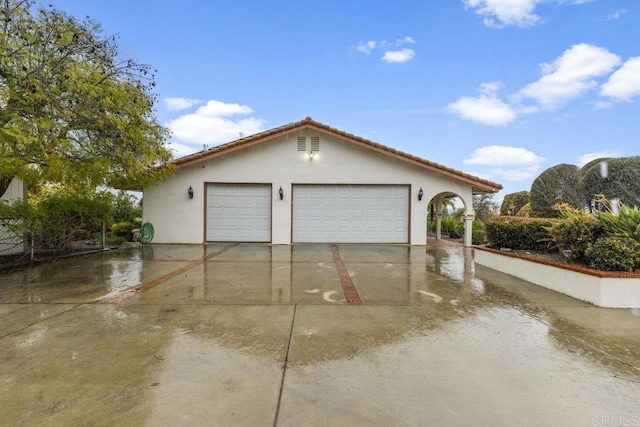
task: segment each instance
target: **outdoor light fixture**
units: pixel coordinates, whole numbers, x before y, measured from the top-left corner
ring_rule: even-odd
[[[313,151],[312,150],[309,154],[309,159],[312,160],[313,160],[314,156],[315,156],[315,152]]]
[[[423,195],[424,193],[422,188],[421,187],[418,193],[418,200],[421,201],[423,197]]]
[[[193,190],[191,186],[189,186],[188,191],[188,195],[190,199],[193,199],[194,195],[194,194]]]
[[[280,200],[283,200],[283,190],[281,186],[280,186],[279,190],[279,194]]]

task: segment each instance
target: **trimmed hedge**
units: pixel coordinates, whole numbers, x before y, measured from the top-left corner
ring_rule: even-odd
[[[558,216],[558,212],[555,208],[556,204],[561,203],[566,203],[574,207],[580,207],[584,205],[583,197],[580,193],[580,171],[575,165],[567,164],[559,164],[544,171],[533,181],[530,194],[530,199],[532,215],[539,217],[553,218]]]
[[[520,210],[526,205],[530,202],[530,195],[529,191],[519,191],[521,192],[512,193],[505,195],[502,204],[500,208],[500,215],[517,215]]]
[[[588,248],[599,238],[605,234],[605,229],[602,223],[593,215],[581,215],[561,219],[549,228],[549,233],[551,237],[560,250],[571,250],[571,259],[576,260],[581,262],[585,261],[585,254]]]
[[[632,239],[609,236],[599,239],[587,249],[586,256],[590,267],[598,270],[613,271],[622,271],[631,272],[640,267],[640,243]]]
[[[547,229],[557,223],[558,219],[503,216],[492,216],[485,222],[485,226],[488,242],[490,246],[500,248],[504,247],[519,250],[553,251],[555,247],[552,242]]]
[[[610,200],[617,198],[629,206],[640,206],[640,156],[633,157],[602,159],[589,163],[581,169],[581,179],[580,186],[581,198],[587,203],[598,195],[602,195]],[[608,172],[606,176],[602,176],[601,162],[606,162]]]
[[[517,212],[516,216],[523,217],[527,217],[531,216],[531,206],[530,202],[526,204]]]

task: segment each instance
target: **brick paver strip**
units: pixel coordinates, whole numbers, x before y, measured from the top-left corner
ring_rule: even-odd
[[[331,246],[334,261],[347,302],[350,305],[362,305],[362,302],[348,272],[340,255],[337,245],[333,244]]]
[[[133,297],[143,292],[153,288],[196,267],[213,258],[239,245],[239,243],[235,243],[224,247],[215,252],[208,255],[181,268],[171,272],[152,281],[144,284],[136,288],[115,297],[109,299],[103,302],[110,304],[117,304]]]

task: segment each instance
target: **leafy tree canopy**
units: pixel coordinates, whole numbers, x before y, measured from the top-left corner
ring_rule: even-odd
[[[51,7],[35,10],[31,0],[0,0],[0,177],[19,177],[29,184],[48,182],[94,187],[104,185],[118,188],[148,185],[167,176],[171,169],[171,152],[164,143],[168,133],[155,119],[153,107],[156,99],[153,89],[155,85],[153,71],[149,66],[119,58],[116,37],[103,37],[99,25],[88,18],[81,21]]]
[[[482,222],[486,221],[489,217],[498,213],[499,204],[495,198],[495,194],[481,194],[473,196],[473,209],[477,220]]]

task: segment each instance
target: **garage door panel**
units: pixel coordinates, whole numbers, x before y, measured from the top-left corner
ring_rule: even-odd
[[[389,243],[408,243],[408,223],[409,193],[407,185],[294,185],[293,194],[293,242],[320,242]]]
[[[271,241],[271,186],[263,184],[209,184],[207,188],[207,241],[232,241],[267,242]]]

